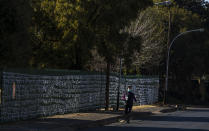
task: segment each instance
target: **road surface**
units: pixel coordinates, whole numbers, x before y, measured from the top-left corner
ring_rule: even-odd
[[[96,128],[92,128],[85,130],[81,130],[84,131],[209,131],[209,108],[189,108],[185,111],[178,111],[170,113],[167,113],[155,115],[145,118],[140,118],[139,116],[131,120],[130,124],[124,123],[126,122],[121,123],[121,122],[111,124],[103,127]]]

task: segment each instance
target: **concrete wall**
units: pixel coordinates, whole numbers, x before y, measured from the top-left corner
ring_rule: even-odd
[[[63,114],[67,113],[83,111],[88,110],[93,110],[105,107],[105,85],[106,79],[105,75],[71,75],[55,76],[33,75],[14,73],[7,72],[3,72],[2,77],[0,113],[0,118],[1,122],[13,121],[22,120],[44,116],[49,116],[57,114]],[[158,101],[159,78],[142,78],[126,79],[124,78],[121,80],[120,97],[121,99],[124,92],[125,94],[125,89],[126,85],[133,85],[137,100],[139,105],[150,104]],[[110,107],[114,107],[116,106],[118,82],[119,78],[115,76],[111,76],[110,81]],[[120,107],[124,106],[123,100],[120,100]]]

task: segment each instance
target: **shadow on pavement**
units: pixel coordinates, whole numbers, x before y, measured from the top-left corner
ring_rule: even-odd
[[[31,120],[16,122],[9,123],[5,124],[1,124],[0,127],[0,131],[37,131],[42,130],[47,131],[51,130],[58,129],[61,127],[68,127],[72,128],[72,126],[82,126],[82,124],[91,123],[92,121],[87,120],[83,120],[59,118],[48,118],[46,119],[39,119]]]

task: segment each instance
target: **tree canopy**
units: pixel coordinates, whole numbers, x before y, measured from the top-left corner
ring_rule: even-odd
[[[123,68],[127,74],[142,74],[146,73],[153,74],[159,74],[163,77],[165,73],[165,68],[166,64],[168,44],[174,37],[183,32],[194,29],[205,28],[205,33],[196,32],[190,33],[183,36],[176,40],[171,50],[169,68],[170,66],[169,75],[175,82],[180,80],[178,87],[186,87],[184,81],[188,81],[187,85],[192,78],[197,76],[201,78],[205,75],[209,73],[209,64],[208,59],[209,53],[209,3],[204,0],[200,1],[182,0],[171,0],[172,4],[168,6],[164,5],[155,5],[154,2],[163,2],[160,0],[117,0],[112,1],[108,0],[88,0],[84,1],[78,0],[0,0],[0,39],[1,37],[0,46],[0,68],[10,67],[23,68],[21,67],[36,68],[50,68],[80,70],[99,70],[98,66],[109,73],[112,70],[116,71],[119,66],[119,59],[124,58]],[[169,11],[171,15],[169,25]],[[107,80],[107,86],[109,85]]]

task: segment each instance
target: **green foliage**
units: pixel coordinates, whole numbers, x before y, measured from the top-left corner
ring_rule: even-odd
[[[208,50],[209,49],[205,43],[206,38],[208,33],[206,32],[202,33],[198,32],[194,33],[190,33],[183,36],[176,41],[171,54],[171,71],[175,74],[182,77],[191,77],[191,75],[199,75],[204,74],[204,72],[208,70],[206,66],[208,66],[207,59],[208,54],[206,50]],[[180,33],[188,30],[195,29],[204,28],[203,17],[202,18],[200,14],[198,14],[181,8],[177,10],[173,9],[172,11],[176,14],[174,16],[173,14],[172,29],[172,37],[173,37]],[[203,11],[204,7],[202,7]],[[196,66],[198,65],[199,67]]]
[[[190,33],[183,36],[176,40],[171,50],[169,67],[169,76],[174,79],[175,86],[184,93],[186,86],[191,86],[190,81],[192,77],[196,76],[200,77],[209,73],[209,64],[208,60],[209,54],[209,3],[204,1],[178,0],[172,0],[173,4],[169,6],[161,5],[156,5],[146,8],[156,2],[161,2],[161,0],[116,0],[112,1],[108,0],[29,0],[0,0],[0,39],[0,67],[24,67],[47,68],[70,69],[79,69],[100,70],[105,68],[110,69],[110,67],[116,71],[119,69],[119,57],[124,58],[123,65],[123,74],[148,73],[152,74],[157,73],[165,74],[165,65],[166,61],[169,24],[169,12],[171,12],[171,30],[170,41],[177,35],[185,31],[201,28],[206,28],[204,33],[197,32]]]
[[[174,4],[170,8],[172,16],[171,27],[171,40],[177,35],[183,32],[194,29],[205,28],[205,33],[195,32],[186,34],[182,36],[175,41],[171,50],[169,68],[169,77],[172,81],[169,82],[169,87],[170,95],[173,95],[173,97],[184,98],[186,101],[191,100],[191,95],[194,99],[200,99],[195,96],[198,96],[198,91],[196,91],[196,95],[193,91],[193,86],[190,80],[197,76],[201,78],[204,74],[208,74],[208,68],[209,64],[208,59],[208,35],[208,8],[205,8],[209,5],[203,1],[202,3],[196,1],[182,0],[176,0]],[[166,16],[169,8],[159,7],[161,13],[163,12],[164,16]],[[165,73],[165,62],[161,62],[164,64],[160,66],[161,71]],[[168,23],[168,17],[164,17],[165,18],[162,22]],[[164,60],[165,61],[167,49],[165,49]],[[165,27],[169,25],[165,25]],[[198,86],[197,88],[196,90],[198,90]]]
[[[174,3],[169,7],[163,6],[154,6],[146,10],[138,15],[138,19],[130,26],[131,32],[139,35],[142,39],[142,44],[140,52],[136,52],[134,60],[134,64],[139,68],[143,70],[151,71],[152,72],[156,70],[160,73],[161,72],[165,72],[165,61],[167,50],[167,40],[169,17],[169,9],[171,13],[171,34],[170,41],[177,35],[183,32],[188,30],[202,28],[204,24],[202,16],[189,10],[182,8],[178,5]],[[189,75],[197,71],[191,72],[192,67],[193,69],[198,62],[195,62],[194,58],[198,55],[194,52],[203,52],[201,49],[207,50],[207,48],[203,47],[201,43],[205,40],[206,34],[198,33],[191,33],[183,36],[175,42],[171,52],[171,62],[170,60],[171,71],[174,75],[178,72]],[[202,53],[201,59],[204,59],[201,63],[206,59]],[[205,8],[201,5],[202,10]],[[201,60],[198,57],[196,60]],[[186,65],[184,68],[182,64]],[[201,67],[204,71],[206,69]],[[159,2],[158,0],[153,2]],[[192,66],[189,69],[188,66]],[[187,56],[185,56],[186,54],[187,51]]]
[[[18,0],[14,1],[10,0],[2,0],[0,5],[1,7],[1,16],[4,16],[0,19],[1,33],[0,31],[1,43],[0,47],[1,53],[1,66],[10,66],[16,67],[29,66],[41,68],[56,68],[79,69],[85,69],[87,64],[91,61],[94,55],[100,55],[102,59],[102,63],[108,62],[116,66],[119,56],[125,58],[125,64],[128,72],[139,72],[144,69],[150,71],[157,70],[160,72],[159,68],[163,68],[166,55],[168,23],[168,10],[171,10],[171,40],[178,34],[187,30],[205,27],[206,31],[204,34],[194,33],[186,35],[176,41],[171,53],[171,74],[184,71],[183,73],[198,74],[207,73],[208,62],[206,61],[208,54],[208,37],[207,39],[209,21],[208,10],[208,3],[199,3],[194,1],[178,0],[169,8],[165,6],[154,6],[143,11],[147,6],[152,5],[152,1],[134,0],[118,0],[112,1],[102,0],[90,0],[86,1],[76,0],[30,0],[32,1]],[[196,68],[197,63],[202,63],[200,68]],[[91,53],[96,48],[96,54]],[[154,0],[155,3],[160,1]]]
[[[15,63],[14,67],[30,65],[31,67],[40,68],[57,68],[80,69],[84,69],[85,65],[91,58],[91,49],[96,46],[100,55],[104,57],[106,61],[113,63],[116,57],[121,53],[124,48],[128,47],[128,56],[132,51],[137,46],[133,44],[134,39],[130,38],[132,42],[128,44],[124,42],[128,36],[128,34],[120,33],[120,30],[137,16],[137,12],[152,4],[152,0],[146,1],[139,0],[121,1],[112,1],[90,0],[86,1],[74,0],[36,0],[27,1],[23,0],[11,1],[12,0],[7,1],[3,0],[1,3],[1,13],[6,16],[1,19],[1,36],[3,40],[2,43],[12,43],[10,44],[1,44],[2,56],[2,65],[7,66],[11,66]],[[27,59],[21,60],[19,59],[27,56]],[[13,8],[8,8],[12,6]],[[10,53],[9,56],[8,49]]]
[[[152,2],[150,1],[143,2],[142,0],[138,1],[134,0],[128,1],[125,0],[121,1],[106,1],[96,0],[82,1],[78,0],[74,1],[60,0],[59,1],[55,0],[50,1],[46,0],[40,1],[33,1],[32,4],[34,11],[33,24],[31,30],[33,34],[33,57],[31,60],[31,66],[45,68],[47,67],[56,68],[83,69],[85,65],[91,57],[90,51],[92,47],[96,46],[100,55],[105,57],[106,61],[114,62],[114,56],[118,55],[121,48],[124,43],[124,39],[128,35],[120,34],[120,30],[126,25],[128,24],[131,19],[134,19],[139,9],[143,9]]]
[[[45,68],[46,67],[57,68],[80,69],[84,68],[83,67],[90,57],[90,52],[88,51],[92,48],[93,42],[93,33],[91,28],[88,24],[88,10],[83,6],[83,2],[78,0],[69,2],[65,0],[55,1],[57,0],[50,1],[46,0],[33,3],[34,11],[35,15],[34,16],[34,24],[32,28],[32,31],[34,35],[34,58],[31,65]]]

